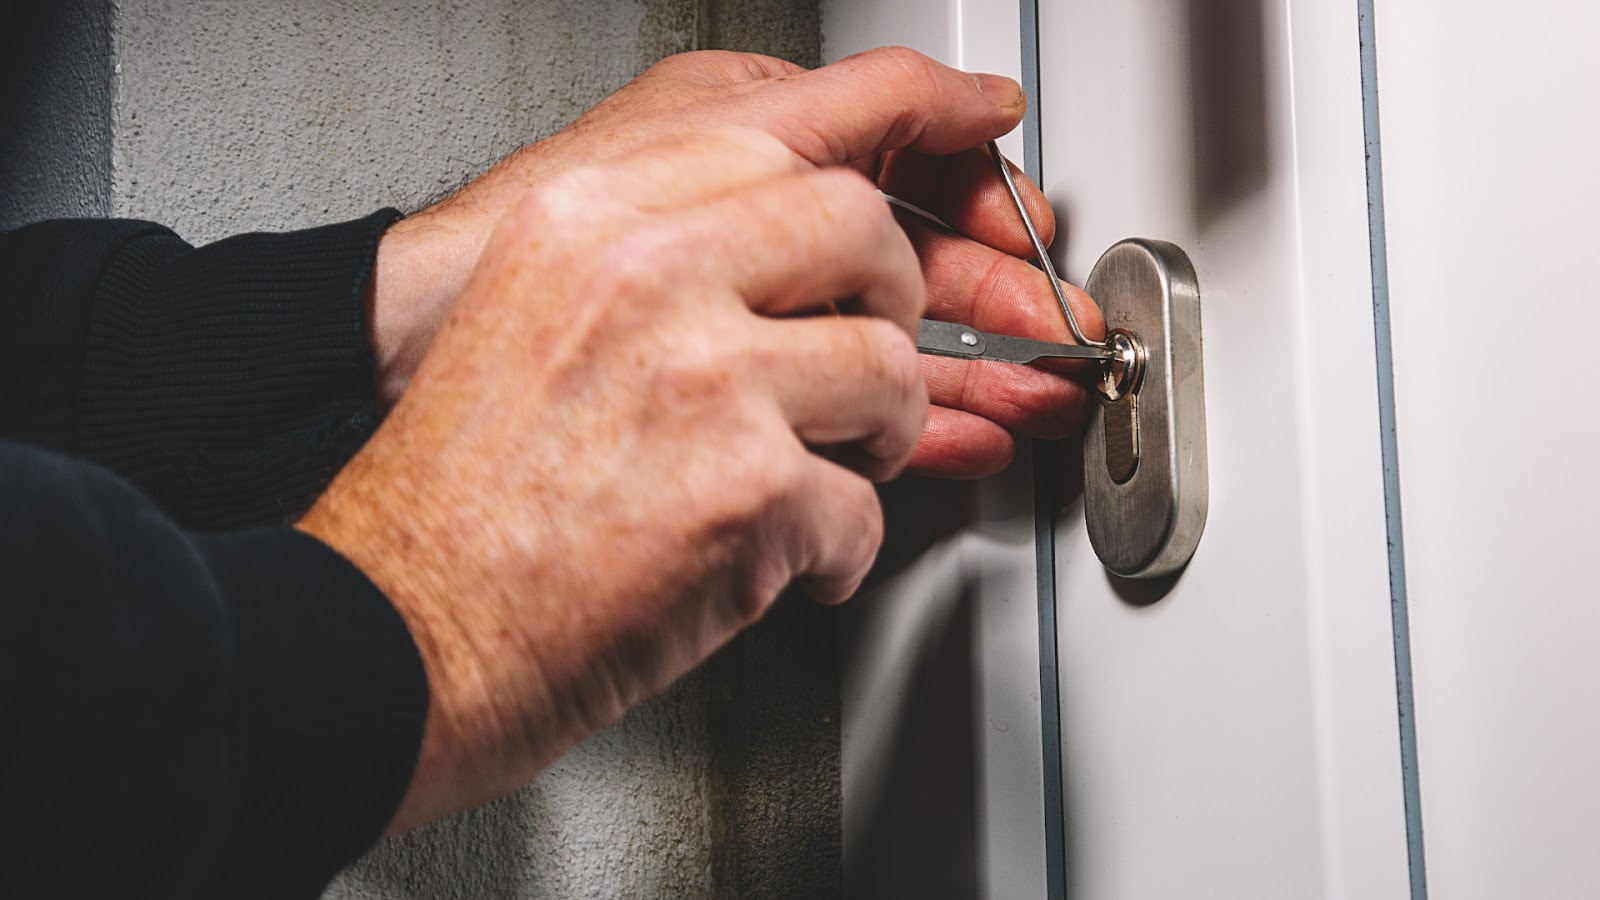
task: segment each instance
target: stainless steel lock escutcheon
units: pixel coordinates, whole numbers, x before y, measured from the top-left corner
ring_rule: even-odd
[[[1193,555],[1207,519],[1208,493],[1199,285],[1188,255],[1172,243],[1131,238],[1114,245],[1097,261],[1084,286],[1104,310],[1113,357],[1104,364],[1100,409],[1086,433],[1084,452],[1085,514],[1090,541],[1102,563],[1113,573],[1127,578],[1157,578],[1177,572]]]

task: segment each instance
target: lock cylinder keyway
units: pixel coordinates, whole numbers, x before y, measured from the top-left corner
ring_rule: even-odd
[[[1102,363],[1102,376],[1098,386],[1104,418],[1105,450],[1108,471],[1113,481],[1119,484],[1127,482],[1136,471],[1139,455],[1137,409],[1137,393],[1143,375],[1145,350],[1135,335],[1120,329],[1114,329],[1107,336],[1106,344],[1113,355]]]
[[[1208,497],[1199,284],[1187,254],[1171,243],[1132,238],[1114,245],[1098,260],[1084,287],[1101,306],[1107,323],[1110,358],[1102,363],[1099,410],[1086,433],[1083,458],[1086,524],[1091,543],[1107,570],[1127,578],[1157,578],[1175,573],[1191,559],[1205,525]]]

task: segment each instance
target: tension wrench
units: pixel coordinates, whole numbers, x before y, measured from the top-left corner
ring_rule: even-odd
[[[1081,359],[1105,362],[1118,354],[1107,344],[1092,342],[1083,333],[1068,302],[1047,251],[1029,214],[1007,163],[996,142],[990,140],[988,148],[1033,246],[1039,262],[1053,290],[1076,344],[1056,343],[987,333],[962,325],[923,319],[916,340],[917,349],[924,354],[966,359],[979,359],[1019,364],[1027,364],[1043,359]],[[892,204],[922,217],[945,229],[949,226],[924,211],[889,195],[884,196]]]
[[[922,319],[916,341],[919,352],[929,355],[966,359],[980,359],[1025,365],[1043,359],[1074,359],[1106,361],[1112,354],[1105,345],[1056,343],[987,333],[959,324]]]

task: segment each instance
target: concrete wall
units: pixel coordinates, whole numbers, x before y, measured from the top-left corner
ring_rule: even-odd
[[[357,0],[280,0],[254,4],[143,0],[122,5],[117,25],[118,78],[113,211],[118,216],[157,217],[191,240],[206,241],[247,228],[292,228],[360,215],[379,205],[417,206],[455,186],[508,152],[557,130],[662,56],[694,49],[698,38],[716,46],[760,49],[814,63],[819,41],[814,3],[721,2],[713,7],[693,0]]]
[[[120,64],[113,210],[120,216],[157,217],[191,240],[206,241],[247,228],[294,228],[362,214],[382,205],[419,205],[518,146],[553,132],[660,57],[692,47],[695,9],[687,2],[459,0],[347,0],[286,0],[249,4],[184,0],[142,0],[122,5],[116,33]]]
[[[699,47],[748,48],[815,66],[820,49],[816,1],[772,0],[279,0],[250,4],[200,0],[73,0],[0,42],[17,71],[0,117],[0,224],[58,215],[112,215],[160,220],[196,243],[247,230],[281,230],[358,216],[384,205],[415,207],[462,182],[508,151],[552,132],[662,56]],[[787,602],[777,616],[734,643],[708,666],[574,751],[518,794],[483,809],[384,843],[336,881],[328,898],[643,897],[825,897],[839,894],[838,687],[834,630],[830,613]]]

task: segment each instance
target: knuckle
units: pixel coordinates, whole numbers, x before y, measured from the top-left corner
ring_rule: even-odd
[[[675,292],[674,288],[682,285],[685,277],[686,256],[681,247],[681,237],[670,230],[648,222],[641,222],[619,228],[591,251],[592,256],[584,263],[591,273],[587,289],[593,297],[625,297],[648,301],[646,308],[655,308]]]
[[[740,78],[755,78],[761,75],[760,62],[762,58],[757,54],[726,50],[709,49],[683,52],[663,58],[645,71],[650,74],[678,76],[689,76],[698,81],[714,80],[724,82]]]
[[[820,168],[809,176],[813,189],[823,196],[840,203],[870,203],[874,208],[882,206],[887,213],[887,203],[879,197],[877,187],[862,174],[852,169],[841,167]]]
[[[670,55],[658,61],[645,70],[646,75],[677,75],[699,71],[713,62],[716,51],[689,51]]]
[[[881,548],[886,535],[886,527],[882,506],[877,494],[870,482],[862,479],[860,485],[861,500],[858,505],[860,512],[856,532],[860,537],[860,544],[864,557],[862,564],[863,574],[865,569],[869,567]]]
[[[666,56],[647,68],[646,72],[663,73],[670,72],[683,67],[693,65],[695,50]]]
[[[765,449],[771,468],[766,492],[763,498],[765,505],[763,509],[764,516],[779,510],[790,508],[797,500],[801,500],[806,482],[806,470],[809,458],[805,450],[785,428],[781,434],[775,432]]]
[[[750,397],[744,389],[743,362],[737,355],[726,352],[708,352],[692,354],[672,354],[657,363],[652,382],[652,403],[659,409],[675,410],[692,424],[707,428],[714,424],[731,429],[746,430],[750,428]],[[759,472],[751,472],[740,460],[732,471],[734,485],[740,485],[753,478],[759,478]],[[732,440],[734,444],[743,444],[743,440]]]
[[[593,302],[613,305],[617,302],[638,303],[648,298],[653,298],[663,292],[664,278],[662,271],[651,263],[651,254],[638,246],[619,240],[611,240],[589,251],[592,257],[583,264],[589,273],[583,291]]]
[[[799,468],[791,453],[749,452],[719,462],[716,476],[721,487],[710,501],[711,515],[710,528],[718,544],[729,547],[733,575],[731,609],[736,624],[741,626],[757,620],[795,573],[791,542],[782,537],[791,529],[782,520],[786,510],[792,510]],[[746,435],[757,445],[767,443],[759,436]]]
[[[898,391],[894,399],[897,405],[914,403],[926,394],[921,371],[921,360],[913,342],[899,326],[889,320],[873,318],[863,323],[863,339],[884,381]]]
[[[787,543],[780,538],[776,542],[780,546],[771,546],[775,537],[793,532],[792,518],[804,499],[804,469],[800,451],[780,446],[779,442],[757,436],[747,436],[754,452],[747,452],[741,460],[728,460],[718,475],[723,487],[719,494],[716,528],[733,536],[737,545],[752,546],[753,555],[758,558],[779,553]]]
[[[867,323],[874,348],[890,373],[896,377],[896,381],[914,381],[918,384],[922,383],[922,372],[916,346],[902,328],[887,319],[870,319]]]
[[[922,370],[922,360],[913,343],[896,327],[897,340],[891,361],[892,370],[892,382],[898,390],[895,406],[907,409],[918,416],[917,427],[928,403],[926,385]]]
[[[830,226],[848,228],[857,240],[872,240],[877,244],[889,230],[899,232],[888,203],[881,197],[877,188],[868,178],[851,169],[835,167],[816,171],[809,176],[809,186],[820,214],[828,218]]]
[[[722,125],[705,132],[706,140],[714,146],[731,152],[798,169],[810,165],[777,137],[764,129],[742,125]]]
[[[569,230],[575,222],[586,218],[585,211],[592,210],[596,179],[601,175],[597,166],[581,166],[551,175],[523,193],[516,203],[513,214],[518,224],[547,234],[558,229],[562,232]]]
[[[928,56],[904,46],[893,46],[874,51],[873,71],[883,81],[885,93],[892,96],[896,111],[887,124],[884,142],[887,146],[905,146],[915,142],[925,126],[925,111],[944,107],[946,81],[942,76],[942,67]]]
[[[927,80],[933,70],[933,60],[924,54],[909,47],[901,45],[892,45],[869,51],[864,55],[879,65],[896,69],[914,80]]]
[[[849,501],[837,510],[838,519],[829,526],[851,535],[848,550],[853,556],[847,563],[842,582],[859,584],[867,575],[882,546],[886,531],[883,509],[874,486],[869,479],[858,475],[849,479],[848,486],[843,489],[849,496]],[[847,593],[829,599],[836,601],[847,599]]]
[[[769,554],[747,564],[744,577],[733,595],[731,607],[731,624],[738,630],[752,625],[760,619],[775,600],[787,581],[787,568]]]

